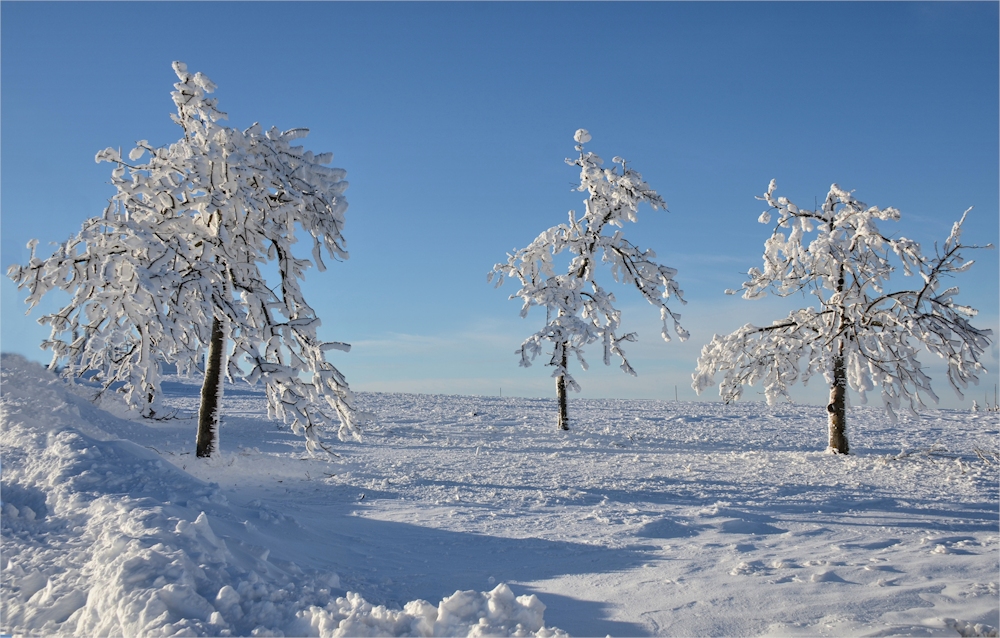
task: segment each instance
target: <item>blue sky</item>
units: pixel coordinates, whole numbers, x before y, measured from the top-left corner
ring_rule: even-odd
[[[170,120],[174,59],[218,83],[217,97],[232,126],[309,127],[308,149],[334,152],[334,164],[348,170],[348,261],[309,275],[304,290],[324,321],[321,336],[354,344],[352,352],[332,356],[355,389],[491,395],[553,396],[552,371],[541,364],[519,369],[515,349],[545,321],[540,312],[521,320],[512,283],[498,290],[485,282],[491,266],[582,206],[575,170],[562,162],[573,153],[573,131],[586,127],[594,137],[587,148],[606,158],[623,155],[668,202],[670,212],[643,210],[626,235],[676,269],[686,297],[682,322],[693,334],[687,343],[660,341],[657,312],[625,288],[618,296],[626,324],[641,338],[627,352],[640,377],[630,378],[592,352],[590,371],[576,375],[586,397],[670,399],[694,399],[689,380],[700,347],[716,333],[785,316],[788,300],[747,301],[724,296],[759,259],[769,229],[755,222],[763,206],[754,199],[776,177],[780,193],[807,207],[836,181],[868,204],[899,207],[904,217],[893,231],[932,246],[970,205],[965,239],[979,244],[998,243],[998,3],[570,3],[64,3],[4,2],[0,5],[1,265],[26,261],[26,240],[62,241],[102,209],[112,193],[109,164],[94,164],[96,151],[145,139],[160,145],[177,140],[180,131]],[[23,294],[3,278],[1,348],[47,361],[37,345],[48,332],[23,314]],[[998,251],[979,251],[977,265],[959,282],[964,301],[982,310],[980,325],[998,330]],[[960,407],[934,360],[928,359],[943,406]],[[794,394],[798,401],[823,403],[826,391],[818,382]],[[994,346],[978,399],[997,382],[997,350]]]

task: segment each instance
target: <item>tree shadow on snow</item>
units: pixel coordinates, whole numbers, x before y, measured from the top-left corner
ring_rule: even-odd
[[[546,626],[559,628],[576,637],[597,636],[641,636],[650,635],[649,629],[638,624],[605,619],[610,613],[612,606],[598,601],[586,600],[560,595],[530,587],[515,586],[517,593],[535,594],[546,604],[545,617]]]
[[[360,593],[367,601],[397,609],[410,600],[423,599],[435,604],[459,590],[489,591],[500,583],[509,583],[517,595],[536,593],[547,607],[545,617],[547,626],[556,626],[578,635],[641,635],[649,632],[640,625],[607,620],[608,609],[605,603],[560,596],[518,585],[567,575],[625,570],[648,561],[653,547],[636,546],[616,549],[580,543],[529,538],[508,538],[468,532],[455,532],[415,524],[369,519],[342,510],[334,515],[328,506],[324,512],[297,511],[284,521],[255,522],[254,538],[249,540],[245,525],[237,520],[211,520],[215,532],[232,543],[251,541],[271,550],[268,561],[278,564],[290,561],[304,568],[338,572],[343,589]]]

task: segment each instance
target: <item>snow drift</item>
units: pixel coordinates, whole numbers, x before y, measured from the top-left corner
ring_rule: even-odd
[[[2,633],[102,635],[312,635],[316,636],[557,635],[563,632],[544,627],[544,606],[535,595],[517,597],[505,583],[488,592],[460,591],[434,605],[418,599],[398,610],[370,604],[359,595],[341,590],[339,576],[268,560],[269,552],[254,545],[251,538],[218,537],[212,519],[230,506],[218,486],[198,480],[141,445],[112,438],[107,432],[131,425],[93,406],[81,395],[37,365],[15,355],[2,356],[2,491],[3,579],[0,585],[4,607]]]

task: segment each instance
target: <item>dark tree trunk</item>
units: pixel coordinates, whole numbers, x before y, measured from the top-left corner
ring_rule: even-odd
[[[556,379],[557,396],[559,411],[557,425],[558,429],[563,430],[569,430],[568,419],[568,411],[565,379],[564,375],[559,375]],[[561,366],[565,372],[567,362],[566,343],[562,344]]]
[[[827,407],[829,431],[829,449],[835,453],[842,454],[849,454],[849,448],[846,433],[846,397],[847,385],[843,338],[844,316],[845,311],[842,305],[837,314],[837,334],[841,337],[835,342],[836,352],[834,359],[833,372],[834,378],[830,393],[830,401]],[[842,296],[845,289],[845,266],[841,263],[838,268],[837,294],[842,304]]]
[[[196,456],[201,457],[210,457],[215,450],[217,433],[220,419],[220,405],[222,390],[222,356],[225,345],[222,323],[217,318],[213,320],[211,338],[207,357],[205,375],[201,395],[198,429],[196,443]]]
[[[848,440],[846,434],[846,374],[844,357],[840,353],[834,360],[834,381],[830,393],[830,402],[827,407],[829,427],[829,449],[836,453],[843,454],[849,454]]]

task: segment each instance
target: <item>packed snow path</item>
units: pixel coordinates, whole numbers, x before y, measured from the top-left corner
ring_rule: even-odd
[[[989,635],[1000,624],[998,578],[1000,547],[998,414],[932,410],[893,426],[877,408],[850,409],[851,457],[825,454],[825,413],[816,406],[577,400],[570,402],[571,432],[555,431],[555,400],[361,393],[360,404],[377,417],[361,444],[332,443],[336,458],[307,456],[302,439],[266,420],[264,397],[246,386],[227,386],[220,456],[203,462],[192,455],[198,381],[173,377],[163,386],[179,418],[162,422],[132,422],[97,408],[32,364],[10,356],[3,358],[2,632],[83,633],[326,634],[547,634],[555,626],[573,635]]]

